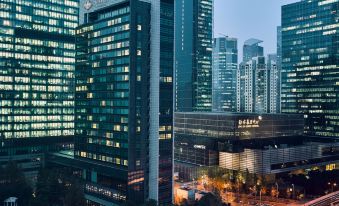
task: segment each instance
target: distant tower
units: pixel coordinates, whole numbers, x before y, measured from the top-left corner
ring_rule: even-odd
[[[264,56],[264,49],[262,46],[258,45],[264,41],[260,40],[257,39],[252,38],[245,41],[243,47],[243,62],[246,62],[252,59],[253,57]]]
[[[258,45],[264,41],[252,38],[245,41],[243,47],[243,62],[239,66],[237,73],[237,112],[267,112],[267,81],[267,69],[264,54],[264,49],[262,46]]]
[[[213,104],[213,111],[236,112],[236,79],[238,59],[237,38],[222,37],[214,39],[213,48],[213,92],[213,96],[212,100]]]

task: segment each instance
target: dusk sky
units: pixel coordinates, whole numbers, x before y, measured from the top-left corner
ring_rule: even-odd
[[[265,41],[263,43],[265,55],[272,53],[276,53],[276,27],[281,24],[281,6],[287,4],[296,2],[299,0],[214,0],[214,7],[214,36],[219,38],[222,34],[238,38],[239,60],[242,59],[242,48],[244,41],[250,38],[255,38]]]

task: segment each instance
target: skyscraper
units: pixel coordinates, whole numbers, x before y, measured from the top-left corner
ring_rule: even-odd
[[[305,134],[312,135],[334,137],[339,137],[339,85],[338,81],[339,71],[338,59],[339,55],[338,26],[338,15],[339,1],[311,0],[313,1],[302,1],[287,5],[282,7],[282,92],[281,96],[282,100],[282,112],[287,113],[299,113],[304,114],[305,122]]]
[[[253,57],[264,56],[264,49],[262,46],[258,45],[264,41],[260,40],[257,39],[252,38],[245,41],[243,47],[243,62],[246,62],[252,59]]]
[[[173,187],[172,189],[173,175],[173,110],[173,94],[174,50],[174,0],[161,0],[160,3],[160,51],[160,76],[159,101],[160,105],[159,106],[159,203],[164,205],[172,203],[172,195]]]
[[[94,4],[90,1],[83,1],[81,7],[81,25],[77,31],[77,58],[76,73],[77,80],[76,105],[76,133],[75,156],[78,160],[90,163],[84,165],[84,177],[87,181],[86,186],[86,193],[91,201],[98,203],[120,203],[127,200],[131,200],[137,203],[141,203],[148,199],[155,199],[161,204],[171,203],[172,193],[172,88],[173,72],[174,4],[173,0],[150,1],[132,0],[110,0]]]
[[[219,38],[215,38],[213,42],[213,69],[212,73],[213,79],[212,92],[213,96],[212,100],[213,110],[214,111],[236,112],[236,80],[238,59],[237,38],[221,37]]]
[[[175,3],[175,88],[175,110],[180,111],[210,111],[212,106],[212,40],[213,18],[213,0],[192,0],[188,1],[180,0]]]
[[[0,2],[0,146],[1,144],[0,155],[19,162],[25,162],[23,169],[30,172],[40,167],[37,163],[42,160],[41,154],[54,143],[65,141],[71,141],[74,134],[74,97],[75,29],[78,25],[79,5],[78,0],[56,1],[51,0],[39,1],[25,1],[5,0]],[[27,163],[34,159],[35,163]]]

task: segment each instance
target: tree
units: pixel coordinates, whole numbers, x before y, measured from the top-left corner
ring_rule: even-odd
[[[251,174],[250,174],[248,169],[246,167],[246,172],[244,174],[244,180],[246,185],[246,189],[247,188],[252,185],[253,185],[253,180],[252,182]]]
[[[127,202],[122,203],[122,206],[137,206],[137,204],[130,200],[125,201]]]
[[[147,200],[144,205],[145,206],[157,206],[158,205],[156,200],[150,199],[151,200]]]
[[[79,182],[75,181],[72,183],[71,183],[66,192],[65,198],[64,201],[64,206],[73,206],[75,205],[80,206],[84,206],[86,203],[84,195],[84,191]]]
[[[57,206],[62,205],[63,200],[62,196],[63,197],[65,193],[65,188],[61,179],[55,170],[50,170],[44,169],[39,171],[38,178],[36,188],[36,194],[35,205],[40,206],[40,205]]]
[[[34,201],[34,206],[70,206],[77,205],[81,206],[86,204],[84,195],[84,191],[80,181],[79,181],[73,176],[67,173],[69,171],[62,169],[42,169],[39,173],[37,182],[36,187],[36,197]]]
[[[212,194],[213,193],[209,193],[204,196],[197,202],[197,206],[205,206],[209,205],[214,206],[222,206],[222,200],[218,197]]]
[[[20,169],[15,162],[10,161],[6,166],[6,167],[1,169],[0,172],[0,201],[2,201],[7,198],[10,197],[17,197],[18,199],[18,204],[20,205],[24,205],[28,204],[31,200],[33,191],[31,187],[27,182],[23,173]]]
[[[276,187],[272,186],[271,189],[271,193],[270,193],[273,198],[277,197],[278,192]]]

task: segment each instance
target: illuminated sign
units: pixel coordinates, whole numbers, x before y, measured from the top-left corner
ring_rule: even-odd
[[[201,149],[205,150],[206,148],[206,146],[202,145],[194,145],[194,148],[197,149]]]
[[[326,165],[326,171],[331,171],[335,169],[336,169],[336,164],[328,164],[330,165]]]
[[[238,128],[259,128],[259,123],[262,118],[263,117],[259,116],[258,119],[250,119],[238,120]]]

